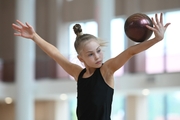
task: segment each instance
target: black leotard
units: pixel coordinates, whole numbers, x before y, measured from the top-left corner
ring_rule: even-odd
[[[93,74],[93,75],[87,78],[82,78],[84,73],[86,72],[86,69],[83,69],[80,74],[78,78],[77,87],[77,114],[78,120],[111,120],[110,116],[111,114],[111,106],[113,97],[114,89],[113,89],[105,83],[100,71],[100,68],[97,68]]]

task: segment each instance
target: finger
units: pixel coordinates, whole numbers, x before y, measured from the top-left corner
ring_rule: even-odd
[[[21,30],[21,27],[13,23],[12,25],[13,29],[17,30]]]
[[[160,23],[163,24],[163,13],[161,13],[160,16]]]
[[[153,31],[157,31],[156,30],[155,28],[148,25],[146,25],[147,28]]]
[[[156,27],[157,29],[158,26],[154,19],[155,18],[152,18],[152,22],[155,28]]]
[[[18,24],[19,24],[23,27],[27,27],[21,22],[22,21],[16,20]]]
[[[167,29],[167,27],[172,23],[168,23],[163,27],[166,29]]]
[[[26,22],[26,25],[30,28],[32,28],[32,26]]]
[[[159,24],[158,14],[155,14],[156,24]]]
[[[21,29],[22,27],[13,23],[12,26],[15,28]]]
[[[15,36],[21,36],[21,33],[14,33]]]

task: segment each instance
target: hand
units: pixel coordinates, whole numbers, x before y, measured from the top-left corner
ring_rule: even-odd
[[[158,16],[159,15],[155,14],[155,21],[153,17],[152,20],[154,27],[151,27],[147,25],[146,27],[154,32],[155,38],[158,40],[162,40],[164,38],[164,34],[167,28],[170,24],[171,23],[167,23],[164,27],[163,22],[163,15],[161,12],[160,16],[160,20],[159,21]]]
[[[20,36],[26,38],[33,39],[33,37],[35,33],[35,32],[32,26],[27,23],[25,24],[24,25],[21,21],[17,20],[17,23],[20,25],[17,25],[13,23],[12,25],[13,29],[17,31],[18,32],[13,34],[16,36]]]

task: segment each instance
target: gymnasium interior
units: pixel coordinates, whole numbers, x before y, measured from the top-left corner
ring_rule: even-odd
[[[77,120],[76,114],[77,100],[77,82],[70,76],[52,59],[39,48],[32,40],[14,36],[14,31],[12,28],[12,23],[16,23],[17,19],[24,23],[27,22],[34,27],[35,31],[44,39],[59,49],[64,56],[72,62],[78,64],[83,67],[82,63],[78,59],[74,47],[75,35],[73,31],[73,25],[77,23],[81,24],[84,33],[90,33],[104,40],[108,43],[104,48],[104,62],[108,59],[116,56],[129,47],[140,43],[135,43],[126,36],[124,32],[124,24],[126,19],[131,15],[135,13],[143,13],[147,15],[151,18],[158,14],[163,13],[164,24],[169,22],[171,23],[166,32],[163,40],[145,51],[138,54],[133,57],[122,67],[114,74],[115,84],[113,101],[112,105],[111,120],[180,120],[180,34],[179,30],[180,26],[180,0],[0,0],[0,120]],[[155,37],[152,34],[151,38]]]

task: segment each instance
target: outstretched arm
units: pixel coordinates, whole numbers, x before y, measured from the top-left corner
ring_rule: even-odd
[[[53,59],[68,73],[75,78],[76,81],[77,79],[79,74],[82,69],[81,67],[77,65],[72,63],[62,55],[56,47],[51,44],[47,42],[38,35],[34,30],[32,26],[27,23],[25,24],[24,25],[21,21],[17,20],[17,23],[20,25],[17,25],[13,23],[12,25],[13,29],[17,31],[18,32],[13,34],[16,36],[20,36],[25,38],[32,39],[43,51]]]
[[[149,40],[136,45],[130,47],[120,54],[114,58],[110,59],[106,64],[107,64],[111,72],[113,73],[125,64],[130,58],[136,54],[137,54],[145,50],[146,50],[163,39],[164,38],[164,34],[167,28],[170,24],[171,23],[167,23],[164,27],[163,22],[163,16],[161,12],[160,17],[160,19],[158,19],[158,15],[156,13],[155,17],[155,21],[152,17],[152,21],[154,25],[154,27],[146,26],[146,27],[154,32],[155,36],[154,38]]]

